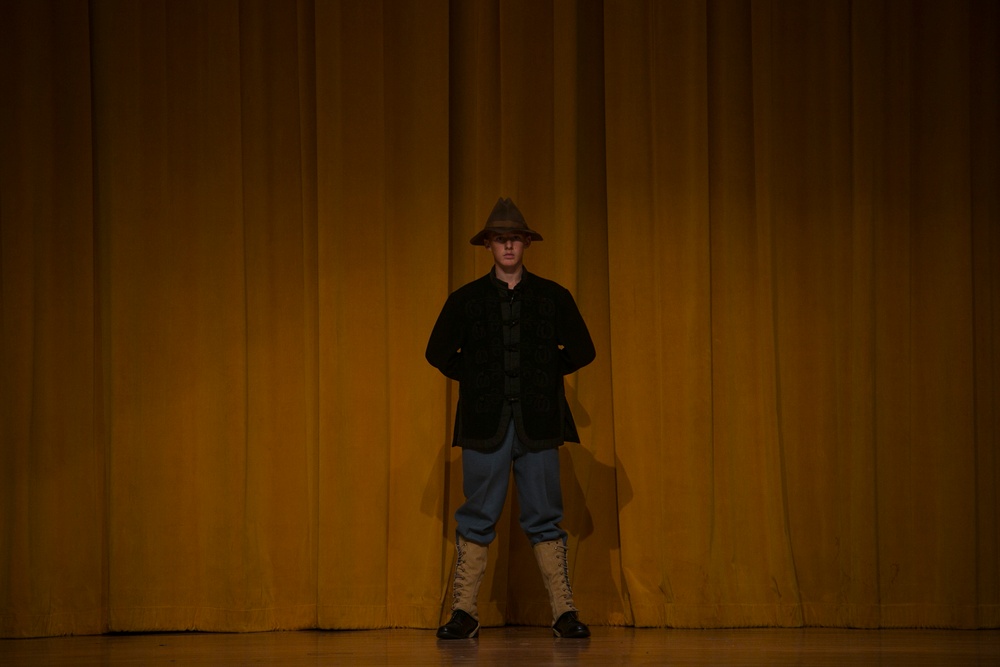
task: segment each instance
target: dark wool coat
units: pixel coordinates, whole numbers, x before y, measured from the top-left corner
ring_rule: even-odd
[[[459,395],[453,444],[479,451],[491,451],[500,445],[510,418],[514,418],[520,438],[530,452],[559,446],[565,441],[580,442],[565,396],[563,377],[590,363],[595,357],[595,349],[585,323],[570,292],[555,282],[530,274],[525,268],[519,283],[512,292],[498,286],[493,272],[458,289],[449,296],[434,326],[426,350],[426,359],[447,377],[459,381]],[[516,395],[505,395],[512,384],[506,376],[510,373],[518,375]],[[519,340],[515,345],[505,344],[505,337],[510,340],[510,327],[517,327]],[[520,301],[519,306],[513,310],[504,303],[509,298]],[[512,346],[518,353],[517,364],[510,364]],[[511,312],[520,312],[517,320],[505,321]]]

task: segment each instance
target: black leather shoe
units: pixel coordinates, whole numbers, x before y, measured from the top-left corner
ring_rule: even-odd
[[[475,638],[478,634],[480,627],[478,621],[465,611],[459,609],[454,611],[450,620],[436,631],[438,639],[466,639]]]
[[[578,619],[577,612],[573,611],[568,611],[562,614],[553,626],[553,631],[556,637],[565,638],[586,638],[590,636],[589,628],[582,622]]]

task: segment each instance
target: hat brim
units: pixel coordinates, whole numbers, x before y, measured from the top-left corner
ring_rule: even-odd
[[[470,239],[470,244],[476,246],[483,245],[485,241],[490,234],[497,234],[516,233],[525,235],[534,241],[542,241],[543,239],[539,233],[525,227],[491,227],[482,230]]]

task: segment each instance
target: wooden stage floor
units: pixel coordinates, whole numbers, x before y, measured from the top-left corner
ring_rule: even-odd
[[[238,634],[166,633],[0,640],[0,665],[360,665],[657,665],[897,665],[1000,666],[1000,630],[962,631],[928,630],[762,629],[718,630],[685,630],[594,627],[590,640],[556,640],[545,627],[485,628],[477,640],[442,642],[428,630],[309,631]]]

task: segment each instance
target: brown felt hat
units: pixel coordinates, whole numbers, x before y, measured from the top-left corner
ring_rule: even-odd
[[[471,238],[470,243],[474,245],[482,245],[488,234],[500,234],[517,232],[527,235],[531,240],[538,241],[543,240],[541,235],[528,227],[523,216],[514,203],[510,198],[499,198],[487,220],[484,229]]]

